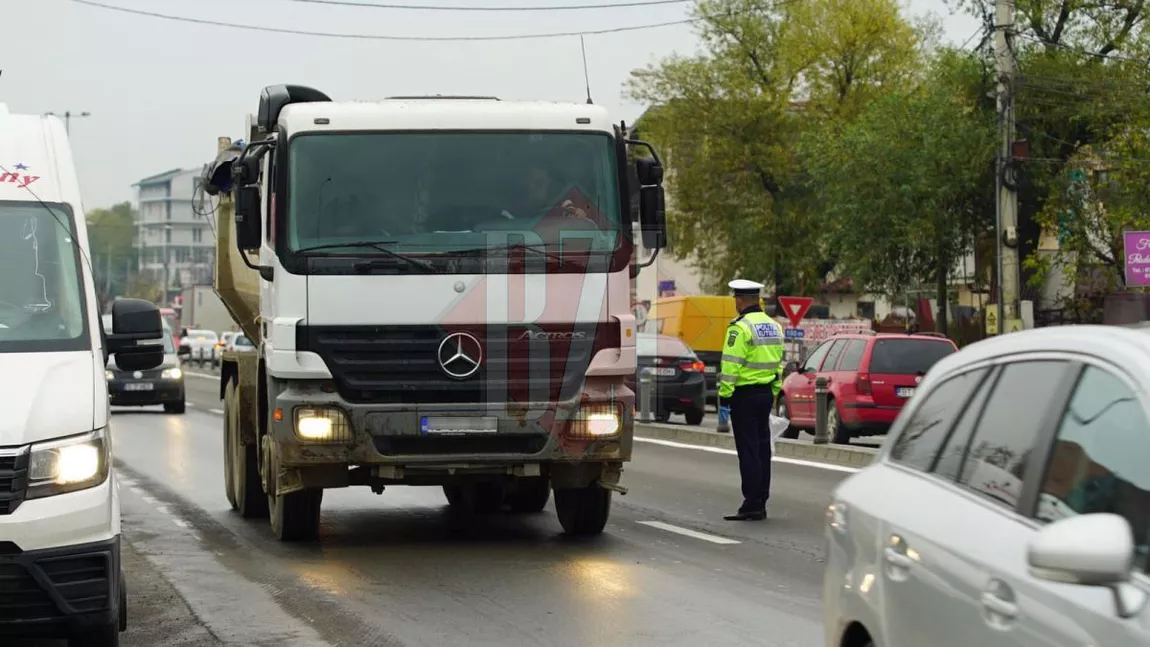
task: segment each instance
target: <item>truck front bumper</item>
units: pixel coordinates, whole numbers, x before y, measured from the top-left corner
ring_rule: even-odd
[[[402,467],[401,473],[393,469],[376,470],[379,476],[413,483],[419,473],[493,472],[530,476],[539,465],[618,465],[631,459],[634,394],[617,380],[590,378],[579,395],[557,403],[401,404],[365,404],[349,402],[317,382],[289,381],[274,398],[271,438],[275,441],[281,466],[300,468],[336,463],[365,466]],[[298,433],[298,416],[310,410],[337,410],[346,418],[344,439],[312,443]],[[613,427],[612,433],[601,433]]]

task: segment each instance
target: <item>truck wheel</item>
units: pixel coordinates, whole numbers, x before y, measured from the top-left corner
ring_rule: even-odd
[[[476,483],[474,484],[452,485],[444,485],[443,490],[450,506],[463,510],[484,513],[491,513],[498,512],[502,506],[506,497],[505,489],[501,483]]]
[[[605,526],[609,516],[611,501],[611,492],[594,483],[583,488],[555,489],[555,506],[560,523],[567,535],[595,535],[601,533]]]
[[[307,541],[316,540],[318,534],[323,490],[318,488],[297,491],[278,496],[268,494],[268,504],[271,509],[271,526],[274,534],[280,541],[287,542]]]
[[[230,464],[233,496],[228,500],[234,499],[233,506],[243,518],[263,518],[269,515],[268,500],[263,491],[258,466],[259,456],[255,445],[242,445],[240,437],[240,412],[239,397],[234,381],[229,381],[225,391],[225,429],[227,452],[230,454],[224,464]]]
[[[548,502],[551,493],[549,479],[542,477],[526,477],[517,479],[516,490],[509,494],[507,501],[512,511],[519,513],[536,513],[542,511]]]

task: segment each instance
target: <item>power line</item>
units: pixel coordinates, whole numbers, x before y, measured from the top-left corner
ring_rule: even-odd
[[[548,6],[470,6],[448,5],[418,5],[387,3],[355,2],[347,0],[289,0],[302,3],[380,9],[422,11],[487,12],[531,12],[588,10],[609,9],[663,5],[686,4],[695,0],[630,0],[622,2],[608,3]]]
[[[504,41],[542,39],[639,31],[693,23],[704,18],[695,18],[620,27],[562,32],[523,34],[478,36],[411,36],[323,32],[231,23],[164,14],[105,4],[91,0],[69,0],[75,3],[106,10],[179,22],[260,32],[358,40],[442,42],[467,41]]]

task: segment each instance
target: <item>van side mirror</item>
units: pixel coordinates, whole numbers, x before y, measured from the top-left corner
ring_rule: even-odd
[[[105,337],[109,353],[115,356],[116,365],[124,371],[144,370],[154,368],[162,364],[164,356],[163,333],[162,323],[158,307],[154,304],[143,299],[121,298],[115,300],[112,305],[112,332]]]

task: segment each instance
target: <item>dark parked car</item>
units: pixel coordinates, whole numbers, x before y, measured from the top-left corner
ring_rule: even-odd
[[[704,375],[704,364],[690,348],[676,337],[661,335],[639,334],[636,339],[637,364],[639,372],[648,367],[654,371],[655,388],[652,399],[656,419],[662,422],[667,421],[672,413],[684,415],[688,424],[697,425],[703,421],[706,390]],[[638,393],[637,384],[630,387]],[[641,405],[637,398],[636,404],[637,410]]]
[[[163,405],[166,412],[181,414],[186,411],[186,400],[184,378],[176,348],[173,342],[171,334],[166,334],[162,339],[165,353],[163,363],[154,369],[135,371],[123,371],[116,366],[114,358],[110,359],[106,367],[106,377],[110,404],[114,406],[136,406]],[[110,315],[104,315],[105,332],[110,332]]]

